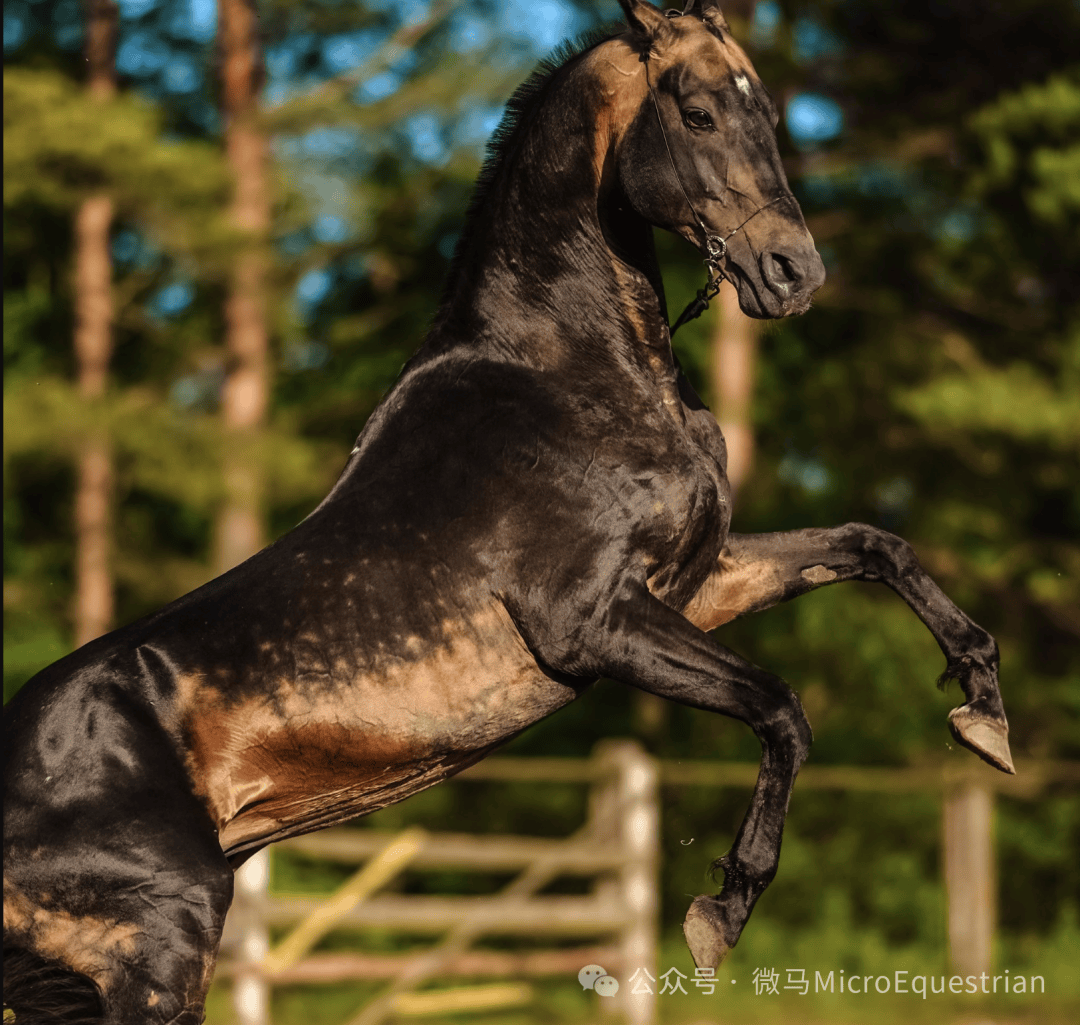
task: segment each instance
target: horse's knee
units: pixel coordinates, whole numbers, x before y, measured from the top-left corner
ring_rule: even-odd
[[[802,708],[800,700],[795,693],[791,691],[791,700],[785,711],[785,733],[791,740],[797,761],[800,765],[807,756],[813,741],[813,734],[811,726]]]
[[[798,765],[805,760],[813,740],[812,730],[796,693],[781,679],[773,678],[761,722],[753,725],[758,736],[766,750],[773,754],[786,753]]]
[[[858,578],[872,582],[886,582],[920,567],[913,547],[902,538],[876,526],[853,521],[837,529],[840,548],[849,552],[858,559],[861,571]]]

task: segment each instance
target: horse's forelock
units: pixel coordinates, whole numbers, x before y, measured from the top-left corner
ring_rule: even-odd
[[[692,15],[697,16],[704,24],[723,39],[723,33],[731,31],[717,0],[688,0],[683,12],[683,16]]]

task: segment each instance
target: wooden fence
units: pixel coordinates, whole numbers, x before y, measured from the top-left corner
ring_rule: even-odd
[[[396,864],[387,852],[410,838],[372,830],[338,828],[291,840],[279,845],[337,863],[376,865],[382,857],[394,872],[403,866],[521,872],[502,893],[489,897],[387,895],[338,901],[326,923],[442,936],[438,946],[421,955],[312,954],[286,960],[281,953],[297,934],[321,935],[317,923],[326,898],[268,896],[268,862],[254,858],[238,872],[237,894],[227,927],[236,955],[222,967],[233,976],[238,1025],[268,1025],[268,991],[275,984],[381,978],[391,980],[385,991],[358,1014],[349,1025],[378,1025],[391,1015],[501,1006],[531,998],[523,984],[417,993],[410,992],[432,977],[458,976],[516,978],[575,975],[585,964],[598,963],[621,980],[617,997],[598,999],[600,1011],[621,1013],[631,1025],[654,1025],[655,997],[631,992],[626,980],[640,966],[656,975],[660,785],[754,787],[757,764],[712,762],[655,762],[630,740],[600,743],[590,759],[495,757],[479,763],[456,778],[463,780],[537,781],[587,784],[590,788],[588,820],[580,831],[565,839],[463,834],[415,834],[412,854]],[[890,794],[936,792],[942,796],[942,865],[946,886],[950,958],[963,975],[989,972],[995,914],[996,879],[992,840],[994,795],[1034,800],[1052,783],[1080,784],[1080,763],[1018,761],[1015,778],[995,772],[964,753],[944,764],[907,768],[805,766],[795,788]],[[516,953],[468,950],[484,934],[604,939],[599,945]],[[592,893],[579,897],[534,895],[556,876],[565,873],[595,877]],[[298,922],[302,925],[271,952],[267,928]]]
[[[331,898],[269,895],[267,857],[253,858],[237,872],[237,889],[222,948],[234,952],[221,966],[234,980],[233,998],[238,1025],[269,1025],[269,992],[274,985],[362,979],[388,979],[387,987],[356,1014],[349,1025],[378,1025],[392,1015],[505,1006],[532,998],[528,985],[458,987],[435,993],[413,991],[431,978],[451,976],[522,978],[541,976],[575,977],[585,965],[598,964],[623,981],[640,966],[656,975],[658,906],[659,799],[657,765],[634,741],[609,741],[598,745],[590,759],[489,759],[471,768],[456,779],[579,783],[589,785],[588,817],[582,828],[568,838],[430,833],[414,830],[395,835],[376,830],[337,828],[289,840],[277,846],[325,860],[366,867]],[[405,868],[519,873],[503,890],[493,896],[367,895]],[[308,953],[315,940],[332,927],[369,928],[440,937],[434,947],[419,954]],[[603,1011],[621,1014],[632,1025],[652,1025],[655,996],[622,986],[614,997],[596,997]],[[469,950],[475,940],[492,935],[591,941],[590,945],[512,952]],[[537,895],[552,879],[565,874],[594,878],[591,893],[581,896]],[[295,926],[272,950],[269,941],[269,928]]]
[[[946,762],[917,767],[803,766],[796,784],[796,793],[810,789],[889,794],[937,792],[942,800],[941,864],[946,893],[947,927],[950,960],[962,975],[990,973],[994,930],[996,922],[996,861],[993,850],[993,812],[996,794],[1024,800],[1036,799],[1052,784],[1080,785],[1080,763],[1016,760],[1017,774],[1009,777],[985,765],[967,752],[959,751]],[[753,764],[709,762],[661,763],[660,772],[662,784],[753,787],[759,768]]]

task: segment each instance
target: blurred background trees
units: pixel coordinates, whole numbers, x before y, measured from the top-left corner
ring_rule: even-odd
[[[434,308],[484,147],[508,94],[536,60],[565,38],[617,17],[615,0],[383,2],[188,0],[119,0],[115,47],[115,92],[100,87],[92,31],[106,0],[6,0],[4,28],[5,698],[77,640],[88,451],[106,453],[105,571],[116,610],[98,605],[99,629],[129,621],[196,586],[228,561],[221,545],[231,509],[247,509],[247,535],[271,540],[302,518],[330,487],[366,417],[421,339]],[[1080,8],[1071,0],[1017,0],[1004,6],[963,0],[761,0],[731,6],[729,17],[782,110],[781,151],[830,275],[809,315],[758,330],[755,374],[739,415],[754,444],[736,508],[735,530],[758,531],[866,520],[908,537],[945,590],[998,638],[1015,755],[1080,758],[1080,63]],[[815,762],[907,764],[946,754],[945,713],[959,698],[933,690],[942,661],[928,633],[890,593],[849,584],[724,628],[721,639],[798,688],[816,732]],[[848,803],[797,792],[780,876],[754,916],[789,942],[832,933],[855,951],[871,942],[941,947],[934,806],[914,799],[860,809],[856,836]],[[1075,942],[1080,883],[1080,801],[1064,793],[1033,805],[1001,806],[1002,933],[1009,944]],[[661,757],[757,758],[753,736],[737,725],[676,706],[642,716],[624,690],[603,682],[577,704],[514,742],[521,753],[584,753],[598,737],[641,730]],[[664,914],[675,924],[703,845],[718,854],[729,841],[746,799],[672,793],[666,835],[699,837],[692,856],[672,840]],[[78,339],[86,324],[79,233],[95,197],[108,197],[108,374],[88,388]],[[718,402],[714,341],[727,330],[714,311],[681,331],[675,348],[706,401]],[[681,241],[658,238],[674,311],[700,286],[700,261]],[[247,373],[255,413],[239,424],[229,393]],[[247,42],[229,36],[231,9],[258,14]],[[229,77],[238,46],[250,61],[243,80]],[[445,807],[461,823],[479,810]]]

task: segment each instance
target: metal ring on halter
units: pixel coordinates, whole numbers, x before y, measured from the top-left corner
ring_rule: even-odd
[[[709,258],[707,262],[716,262],[723,258],[727,250],[727,244],[725,239],[715,235],[706,234],[706,247]]]

